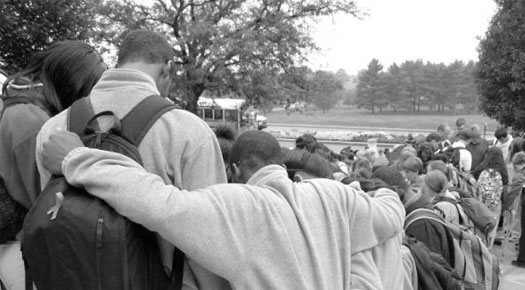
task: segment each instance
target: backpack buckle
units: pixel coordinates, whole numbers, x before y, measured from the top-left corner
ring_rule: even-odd
[[[62,192],[57,192],[55,195],[55,202],[56,202],[54,206],[50,208],[47,212],[48,216],[50,214],[52,214],[51,218],[49,219],[53,220],[55,219],[57,215],[59,210],[62,205],[64,198]]]

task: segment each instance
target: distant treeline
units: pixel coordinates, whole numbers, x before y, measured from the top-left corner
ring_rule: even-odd
[[[372,113],[388,111],[432,111],[436,112],[459,111],[469,113],[478,112],[478,95],[475,80],[476,63],[471,61],[466,64],[460,61],[456,61],[450,65],[426,63],[420,60],[403,62],[401,65],[393,64],[385,71],[377,59],[373,59],[369,64],[367,69],[360,72],[358,76],[354,102],[359,108],[370,109]]]

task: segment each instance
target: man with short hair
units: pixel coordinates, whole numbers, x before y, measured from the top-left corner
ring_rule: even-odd
[[[214,134],[207,124],[195,115],[183,110],[172,110],[165,113],[154,123],[146,134],[138,148],[146,170],[159,176],[165,183],[175,185],[179,188],[193,190],[213,184],[226,183],[226,175],[219,146]],[[95,114],[104,111],[112,111],[120,120],[143,100],[152,95],[158,95],[167,98],[172,81],[174,66],[173,59],[174,55],[172,46],[160,35],[154,32],[145,30],[136,30],[128,33],[123,40],[119,48],[117,67],[106,71],[91,92],[89,99]],[[185,263],[184,278],[184,286],[194,289],[219,289],[228,283],[188,259],[189,269]],[[65,110],[51,119],[42,127],[37,139],[36,152],[42,187],[47,183],[51,175],[42,165],[42,145],[57,128],[67,128],[68,110]],[[164,266],[167,272],[172,271],[174,246],[160,239],[159,235],[159,240]],[[99,119],[99,125],[103,131],[110,126],[103,119]]]
[[[458,163],[453,165],[458,167],[456,168],[462,171],[469,172],[472,168],[472,154],[466,149],[470,142],[471,137],[470,133],[465,130],[462,130],[456,135],[457,139],[452,145],[452,148],[456,149],[459,156]],[[452,160],[454,164],[457,161]],[[456,154],[456,152],[453,153]]]
[[[485,155],[489,148],[489,144],[487,140],[482,137],[480,127],[476,124],[471,126],[470,131],[470,140],[466,148],[471,154],[471,160],[472,158],[471,166],[471,170],[475,170],[481,163]]]
[[[510,163],[511,161],[509,157],[510,146],[513,140],[513,139],[512,135],[509,135],[507,129],[503,127],[497,129],[494,133],[495,139],[493,145],[501,149],[502,151],[505,162]]]
[[[424,243],[430,250],[443,256],[446,261],[452,266],[454,265],[454,258],[453,237],[446,227],[440,223],[429,219],[422,219],[414,222],[412,226],[405,230],[406,235],[411,236]],[[433,209],[430,197],[426,196],[419,191],[412,190],[399,171],[392,167],[383,167],[378,169],[372,174],[372,178],[377,178],[382,180],[394,188],[399,195],[404,205],[407,216],[416,209],[424,208],[429,209]]]
[[[351,277],[356,267],[370,267],[351,263],[354,254],[372,249],[387,240],[401,234],[404,217],[403,206],[397,194],[389,189],[379,189],[373,197],[331,179],[309,179],[296,184],[291,181],[286,170],[281,164],[281,148],[275,137],[264,131],[248,131],[239,136],[231,148],[230,161],[234,181],[247,184],[220,184],[188,192],[164,183],[162,179],[145,171],[135,162],[120,154],[83,147],[77,136],[61,130],[44,143],[43,163],[53,174],[61,174],[62,170],[68,182],[75,186],[83,186],[90,193],[104,200],[121,214],[153,231],[158,232],[200,264],[228,280],[234,289],[352,289],[357,277]],[[367,272],[364,278],[379,287],[370,289],[398,289],[398,285],[381,285],[381,275]]]

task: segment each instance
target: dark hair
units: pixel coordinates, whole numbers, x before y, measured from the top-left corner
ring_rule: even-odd
[[[357,157],[354,161],[352,165],[352,173],[354,173],[365,178],[369,178],[371,176],[372,172],[372,167],[373,167],[371,162],[368,158],[364,157]]]
[[[301,149],[305,149],[309,151],[309,152],[313,152],[318,149],[321,149],[321,146],[317,140],[313,135],[308,134],[304,134],[296,139],[296,148]]]
[[[503,184],[508,184],[508,174],[502,151],[499,147],[493,146],[486,152],[484,157],[482,161],[474,170],[474,176],[477,180],[482,171],[486,169],[493,169],[497,171],[501,174]]]
[[[457,127],[459,127],[463,125],[466,125],[467,122],[465,118],[461,117],[457,119],[455,123]]]
[[[4,92],[10,81],[22,77],[26,77],[35,82],[41,82],[43,85],[43,93],[51,114],[54,115],[68,107],[75,101],[80,98],[89,95],[93,87],[98,81],[102,74],[107,68],[98,52],[92,46],[80,41],[67,41],[54,42],[46,51],[36,52],[31,58],[26,68],[22,71],[14,75],[7,79],[4,85]]]
[[[378,178],[390,185],[392,187],[396,187],[397,189],[396,191],[402,200],[403,200],[405,192],[409,189],[409,185],[405,180],[400,172],[395,168],[391,166],[384,166],[386,167],[381,167],[374,171],[371,178]]]
[[[317,153],[311,153],[304,149],[295,149],[287,152],[283,157],[283,162],[289,170],[296,171],[300,170],[312,175],[322,178],[332,178],[333,171],[330,166],[330,162]]]
[[[426,138],[426,141],[429,142],[434,141],[439,142],[443,140],[443,137],[438,133],[436,132],[432,132],[434,133],[430,133]]]
[[[164,64],[173,59],[174,55],[173,47],[169,44],[165,38],[159,34],[148,30],[133,30],[126,34],[119,48],[117,66],[119,67],[128,62],[133,62],[142,61],[149,64]]]
[[[236,163],[241,161],[246,162],[246,166],[253,169],[272,164],[282,164],[281,147],[278,142],[277,139],[267,132],[255,130],[245,132],[238,137],[233,144],[230,151],[230,156],[229,163],[231,164]]]
[[[235,140],[235,134],[236,136],[234,129],[227,125],[220,125],[215,128],[215,134],[217,138],[223,158],[223,160],[226,164],[229,160],[229,158],[230,150],[232,145]]]
[[[495,138],[499,139],[502,138],[506,138],[508,136],[508,132],[507,129],[502,127],[503,128],[498,128],[494,133]]]

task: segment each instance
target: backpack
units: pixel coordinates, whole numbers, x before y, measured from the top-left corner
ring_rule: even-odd
[[[440,196],[436,196],[433,203],[441,202],[442,201],[451,203],[456,206],[460,219],[460,225],[468,225],[468,222],[463,220],[464,218],[461,213],[460,208],[479,231],[486,235],[487,234],[494,229],[498,222],[493,212],[482,202],[475,198],[461,198],[457,199],[446,197]]]
[[[463,286],[465,290],[497,290],[499,286],[499,260],[490,251],[480,238],[468,230],[452,223],[446,221],[434,211],[426,208],[421,208],[413,211],[406,217],[404,228],[406,231],[415,221],[423,219],[431,219],[444,225],[453,236],[454,259],[455,263],[453,267],[459,274],[463,281]]]
[[[454,167],[449,166],[449,179],[452,183],[452,187],[448,191],[457,191],[462,198],[479,198],[479,186],[477,181],[472,174],[460,170]]]
[[[497,170],[491,168],[482,171],[478,179],[479,195],[483,203],[487,205],[491,209],[495,208],[501,204],[501,196],[503,191],[503,187],[502,176]]]
[[[89,194],[83,188],[76,188],[68,184],[64,177],[54,177],[46,186],[27,215],[24,224],[24,236],[22,242],[22,253],[26,267],[27,281],[32,278],[38,290],[93,289],[132,290],[149,290],[180,289],[182,284],[183,254],[177,249],[171,277],[165,274],[155,233],[121,216],[103,201]],[[94,115],[88,98],[83,98],[72,104],[68,116],[68,129],[78,134],[87,147],[97,148],[121,153],[143,164],[137,147],[149,129],[162,114],[176,107],[170,102],[158,96],[149,96],[132,109],[121,121],[110,111],[104,111]],[[102,116],[113,119],[115,125],[109,130],[103,133],[98,129],[97,120]]]
[[[27,211],[22,205],[15,201],[8,191],[5,185],[5,182],[0,175],[0,244],[17,239],[16,235],[21,231],[25,215],[26,215]],[[35,100],[27,97],[18,96],[16,97],[3,98],[3,109],[0,115],[0,120],[1,120],[6,109],[17,104],[25,104],[29,103],[41,106],[40,104],[37,104]],[[47,110],[44,111],[49,114]]]
[[[422,242],[413,237],[405,237],[403,240],[403,245],[409,249],[415,263],[416,267],[418,285],[418,289],[433,290],[458,290],[462,289],[462,281],[455,269],[453,269],[441,255],[433,252]]]

